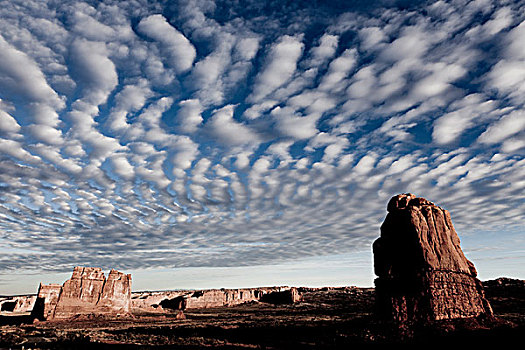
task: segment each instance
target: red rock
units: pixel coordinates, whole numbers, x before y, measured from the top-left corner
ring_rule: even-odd
[[[41,320],[45,320],[53,317],[56,306],[62,287],[62,286],[58,284],[54,284],[44,285],[40,283],[36,301],[35,302],[32,312],[32,316]]]
[[[131,303],[131,274],[125,274],[116,270],[112,269],[109,274],[104,286],[97,305],[109,307],[115,309],[119,309],[125,312],[129,312]]]
[[[115,270],[111,270],[106,281],[104,274],[100,268],[86,267],[75,267],[71,278],[62,285],[40,285],[38,298],[33,313],[37,317],[44,320],[69,318],[74,316],[91,315],[116,315],[130,312],[131,298],[131,275],[124,274]]]
[[[375,280],[376,288],[376,299],[378,311],[381,316],[399,322],[431,322],[436,320],[475,317],[483,314],[492,316],[492,309],[485,298],[481,282],[476,278],[477,274],[473,264],[466,258],[460,247],[460,241],[452,223],[449,212],[422,198],[418,198],[411,194],[403,194],[393,197],[387,205],[388,214],[381,228],[381,236],[373,244],[375,274],[379,277]]]

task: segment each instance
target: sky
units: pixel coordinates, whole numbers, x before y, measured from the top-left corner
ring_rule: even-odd
[[[467,257],[474,262],[482,279],[504,276],[525,279],[525,246],[525,1],[208,1],[47,1],[11,0],[0,5],[0,294],[35,293],[39,283],[62,283],[76,266],[94,266],[133,273],[133,290],[238,287],[273,285],[373,285],[372,243],[378,236],[390,197],[409,191],[449,210]]]

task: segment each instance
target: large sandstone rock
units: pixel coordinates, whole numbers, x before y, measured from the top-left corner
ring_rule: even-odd
[[[38,296],[33,315],[38,318],[46,320],[53,319],[63,319],[78,315],[93,314],[120,314],[129,312],[131,303],[131,275],[127,275],[115,270],[111,270],[107,279],[100,268],[86,267],[75,267],[71,278],[62,285],[40,285]]]
[[[131,275],[120,272],[113,269],[110,272],[106,281],[99,299],[96,305],[122,310],[129,311],[131,303]]]
[[[411,194],[402,194],[392,198],[388,204],[388,214],[381,228],[381,236],[373,244],[375,274],[379,277],[375,280],[377,311],[381,317],[401,323],[413,322],[427,323],[439,320],[474,317],[481,315],[492,316],[492,310],[484,295],[482,284],[476,277],[477,273],[473,265],[465,256],[460,247],[460,241],[452,223],[449,212],[422,198],[418,198]]]

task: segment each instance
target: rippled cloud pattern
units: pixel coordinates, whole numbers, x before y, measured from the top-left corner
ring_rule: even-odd
[[[332,2],[324,4],[218,1],[12,1],[2,3],[0,14],[0,272],[7,273],[22,268],[37,271],[69,271],[72,265],[89,265],[124,269],[149,268],[249,266],[369,250],[383,220],[388,199],[399,192],[413,192],[449,209],[459,234],[475,236],[479,230],[494,232],[488,237],[523,231],[525,210],[525,7],[523,2],[481,0],[424,2],[412,6],[409,2]],[[523,238],[514,245],[523,250]]]

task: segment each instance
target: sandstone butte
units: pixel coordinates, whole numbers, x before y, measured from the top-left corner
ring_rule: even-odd
[[[465,256],[460,247],[460,240],[454,228],[448,211],[423,198],[408,193],[395,196],[389,201],[387,209],[388,213],[381,227],[381,235],[373,244],[374,262],[376,294],[376,304],[378,315],[382,318],[400,324],[429,324],[436,321],[483,316],[492,317],[493,313],[490,305],[485,296],[481,282],[476,278],[477,274],[475,267]]]
[[[37,297],[32,315],[40,320],[63,319],[79,315],[104,314],[113,315],[130,313],[131,297],[131,275],[123,273],[113,269],[109,272],[107,279],[100,268],[88,267],[75,267],[71,278],[61,286],[57,284],[44,285],[40,284]]]

